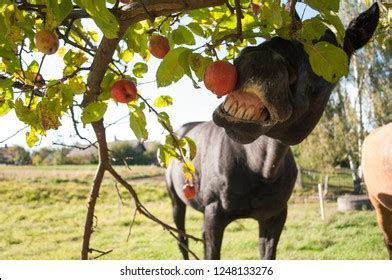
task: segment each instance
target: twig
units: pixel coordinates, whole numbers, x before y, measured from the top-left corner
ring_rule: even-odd
[[[25,39],[23,39],[23,40],[20,47],[19,56],[19,61],[22,74],[24,80],[26,80],[26,77],[25,72],[23,68],[22,61],[22,53],[24,49],[23,46],[24,48],[24,43]]]
[[[191,250],[190,251],[189,247],[185,246],[180,240],[173,232],[169,232],[178,242],[179,245],[189,253],[197,260],[199,260],[198,256]]]
[[[237,37],[238,35],[241,42],[242,42],[243,38],[242,37],[242,21],[243,15],[240,0],[235,0],[235,6],[237,22]]]
[[[111,126],[117,124],[122,120],[130,116],[130,113],[128,113],[128,114],[120,118],[113,122],[106,125],[105,128],[106,129]]]
[[[117,181],[115,181],[115,186],[117,193],[118,196],[123,207],[124,206],[126,205],[124,203],[121,195],[117,185]]]
[[[234,14],[235,12],[235,8],[231,6],[231,5],[228,0],[226,0],[225,3],[225,4],[229,10],[231,14]]]
[[[46,54],[44,54],[42,58],[40,63],[39,68],[35,77],[34,83],[32,84],[35,84],[38,76],[39,75],[44,61],[46,56]],[[30,98],[29,103],[27,107],[29,109],[30,109],[34,95],[32,91],[32,94]]]
[[[76,120],[73,108],[73,106],[70,106],[69,109],[71,113],[71,117],[73,125],[75,132],[80,139],[87,141],[90,145],[91,146],[93,146],[98,149],[97,144],[96,146],[97,142],[92,142],[88,139],[87,138],[82,136],[79,131],[77,125],[78,124]]]
[[[89,38],[85,36],[81,30],[72,25],[71,28],[71,30],[75,32],[86,44],[87,45],[93,50],[96,51],[97,47],[97,46],[92,43],[89,39]]]
[[[97,252],[101,254],[97,256],[92,259],[96,259],[101,258],[101,257],[110,253],[114,250],[112,249],[107,251],[103,251],[91,248],[89,249],[89,253]]]
[[[288,11],[291,17],[294,18],[295,16],[295,8],[297,0],[288,0],[285,7]]]
[[[60,32],[58,31],[57,33],[59,37],[59,38],[63,39],[65,44],[69,44],[76,48],[81,50],[93,57],[95,56],[94,51],[95,50],[89,49],[78,44],[69,39],[69,38]]]
[[[303,20],[305,12],[308,6],[306,3],[301,16],[301,22]]]
[[[77,145],[70,145],[62,143],[54,142],[52,142],[52,145],[60,146],[68,148],[72,148],[82,150],[86,150],[94,145],[81,146]]]
[[[140,201],[137,194],[131,185],[120,176],[114,169],[110,164],[107,169],[108,172],[126,189],[130,193],[134,200],[136,205],[137,211],[149,219],[161,225],[164,229],[175,232],[185,237],[192,239],[196,241],[202,241],[202,240],[186,233],[163,222],[152,214],[152,213],[148,211]]]
[[[151,22],[149,23],[154,23],[155,19],[155,17],[151,15],[151,14],[148,10],[143,2],[143,0],[139,0],[138,2],[142,5],[143,9],[147,16],[149,21]]]
[[[0,140],[0,143],[3,143],[12,138],[18,134],[22,131],[29,127],[28,125],[24,127],[16,131],[16,132],[2,140]]]
[[[133,226],[136,218],[137,210],[137,206],[134,211],[133,217],[130,225],[128,234],[127,238],[127,242],[128,242],[131,235]]]
[[[178,139],[175,135],[175,134],[171,128],[167,126],[168,125],[164,122],[160,122],[160,123],[166,131],[168,131],[173,140],[174,145],[175,143],[175,147],[179,152],[180,156],[180,160],[184,165],[184,167],[189,171],[187,172],[192,173],[191,170],[187,164],[186,160],[185,159],[185,155],[184,155],[181,147],[178,141]],[[139,99],[140,97],[147,106],[148,106],[149,110],[153,112],[158,118],[159,120],[159,113],[151,106],[147,100],[140,95],[138,93]]]
[[[297,1],[298,0],[288,0],[286,4],[285,9],[288,11],[291,18],[291,21],[289,27],[289,35],[290,37],[295,39],[297,36],[298,35],[297,32],[301,27],[301,23],[296,19],[296,12],[295,8]]]

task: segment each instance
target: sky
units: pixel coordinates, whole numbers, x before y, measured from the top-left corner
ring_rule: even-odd
[[[138,90],[141,95],[152,103],[155,98],[162,94],[172,96],[174,101],[173,105],[162,109],[168,113],[174,128],[178,128],[183,124],[192,121],[208,121],[212,119],[212,114],[215,109],[223,100],[218,98],[204,87],[203,82],[199,83],[201,89],[195,89],[191,80],[187,77],[182,78],[180,81],[168,87],[158,88],[154,82],[156,70],[161,60],[152,57],[148,63],[149,70],[143,78],[138,80]],[[19,130],[26,126],[18,120],[13,110],[9,114],[0,118],[0,147],[7,145],[20,145],[26,148],[25,135],[27,129],[21,131],[13,137],[6,141],[2,141]],[[75,134],[71,119],[65,114],[61,120],[62,126],[55,130],[50,130],[33,149],[54,145],[56,143],[60,143],[71,145],[79,141],[83,143]],[[108,142],[112,142],[115,138],[118,140],[131,140],[136,139],[129,126],[129,118],[124,118],[118,123],[107,128],[107,138]],[[58,67],[63,64],[62,59],[57,53],[46,57],[41,72],[45,80],[62,78],[62,67]],[[147,128],[149,132],[149,140],[153,140],[162,141],[166,133],[157,121],[154,113],[150,113],[145,109],[147,121]],[[116,105],[112,100],[105,115],[105,124],[113,123],[129,114],[129,110],[126,105],[122,104]],[[94,142],[95,138],[91,125],[85,127],[80,129],[82,135]],[[315,15],[314,11],[307,7],[304,17],[305,19]],[[304,5],[298,2],[297,7],[297,12],[302,16]],[[38,57],[36,61],[40,61],[40,57]],[[62,46],[62,40],[59,45]]]

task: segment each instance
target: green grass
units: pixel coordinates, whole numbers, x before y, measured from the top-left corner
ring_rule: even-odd
[[[95,169],[93,166],[38,167],[22,167],[0,166],[0,259],[79,259],[86,207],[86,201]],[[289,216],[279,244],[277,258],[282,259],[387,259],[387,254],[382,241],[382,235],[376,224],[374,212],[367,211],[348,213],[337,213],[335,201],[328,201],[326,205],[327,221],[320,221],[318,203],[295,203],[295,196],[289,206]],[[124,205],[120,202],[113,179],[108,175],[104,180],[96,210],[96,227],[92,238],[91,247],[103,251],[114,250],[102,259],[181,259],[175,239],[161,227],[142,216],[137,214],[129,242],[127,238],[134,210],[133,202],[125,190],[119,187]],[[163,170],[156,167],[132,167],[132,172],[121,166],[118,171],[127,178],[139,194],[141,200],[148,209],[163,221],[172,224],[170,201],[163,182]],[[226,229],[223,244],[222,259],[258,259],[258,224],[252,220],[241,220],[233,223]],[[187,215],[187,231],[197,237],[201,237],[202,214],[188,208]],[[198,256],[202,257],[202,243],[190,242],[191,248]]]

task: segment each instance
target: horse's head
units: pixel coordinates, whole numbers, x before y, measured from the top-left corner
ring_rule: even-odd
[[[278,139],[287,144],[296,144],[301,142],[313,129],[321,117],[334,85],[328,82],[313,72],[307,55],[302,44],[296,41],[289,41],[276,37],[255,47],[248,47],[244,49],[234,63],[238,73],[238,80],[235,90],[228,95],[223,103],[214,112],[213,119],[216,124],[225,128],[226,133],[234,140],[243,144],[252,142],[264,134],[273,138]],[[343,49],[349,57],[358,49],[364,46],[371,38],[377,26],[379,15],[379,5],[375,4],[370,8],[361,14],[350,23],[346,31]],[[332,32],[328,31],[319,39],[337,45],[336,39]]]

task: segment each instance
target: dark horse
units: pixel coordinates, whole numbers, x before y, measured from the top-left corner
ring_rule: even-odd
[[[296,41],[289,41],[276,37],[257,46],[245,48],[234,62],[238,72],[238,80],[236,88],[214,112],[212,122],[186,124],[177,132],[179,137],[187,135],[195,140],[198,148],[197,155],[193,162],[196,169],[194,180],[198,195],[189,201],[183,196],[182,188],[184,181],[182,167],[178,161],[172,161],[166,174],[167,186],[172,200],[174,221],[178,229],[185,231],[185,213],[187,204],[204,213],[203,235],[205,259],[219,259],[222,240],[225,227],[232,221],[242,218],[253,218],[259,222],[260,254],[263,259],[275,259],[277,246],[287,215],[287,202],[292,192],[297,174],[296,166],[289,145],[300,143],[313,129],[320,119],[334,86],[313,72],[303,45]],[[350,23],[347,29],[343,48],[349,57],[368,42],[376,29],[379,17],[379,7],[375,4],[369,9],[360,15]],[[180,249],[184,258],[188,260],[188,240],[180,235]],[[332,32],[328,31],[319,39],[337,45],[336,39]]]

